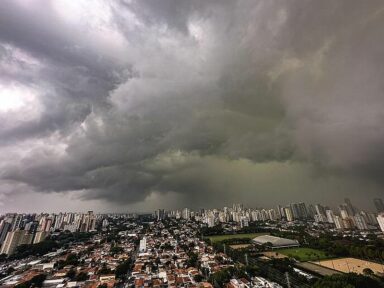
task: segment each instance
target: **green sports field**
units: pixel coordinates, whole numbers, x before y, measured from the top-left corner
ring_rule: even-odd
[[[252,239],[258,236],[265,235],[269,234],[267,233],[249,233],[247,234],[239,234],[221,235],[208,236],[205,238],[207,238],[212,242],[210,243],[214,243],[229,239],[241,238],[245,238]]]
[[[274,251],[287,256],[290,257],[294,258],[299,261],[316,261],[324,259],[331,258],[331,256],[326,254],[324,251],[319,250],[310,248],[305,248],[299,247],[297,248],[291,248],[274,250]]]

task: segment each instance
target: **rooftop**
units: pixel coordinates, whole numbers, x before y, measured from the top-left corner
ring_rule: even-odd
[[[263,245],[261,244],[271,243],[273,247],[290,247],[299,246],[299,242],[296,240],[295,240],[284,238],[268,235],[263,235],[261,236],[255,237],[252,241],[258,244]]]

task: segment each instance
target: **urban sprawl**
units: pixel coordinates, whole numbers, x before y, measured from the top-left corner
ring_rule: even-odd
[[[384,204],[382,199],[373,199],[375,211],[362,211],[347,198],[335,210],[319,204],[294,203],[284,206],[279,205],[270,209],[256,209],[237,204],[219,209],[192,210],[188,208],[170,211],[159,209],[153,213],[100,214],[89,211],[85,213],[58,213],[24,214],[10,213],[0,216],[0,287],[53,287],[57,288],[76,287],[92,287],[96,288],[121,287],[282,287],[384,287]]]

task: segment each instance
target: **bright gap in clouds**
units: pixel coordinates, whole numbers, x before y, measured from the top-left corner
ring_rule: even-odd
[[[107,2],[101,1],[75,1],[57,0],[52,3],[54,9],[63,20],[69,23],[77,25],[81,24],[85,24],[97,29],[100,29],[100,25],[101,26],[108,24],[112,15],[111,14],[110,6]]]
[[[0,112],[13,112],[21,109],[33,103],[36,98],[34,94],[26,88],[14,86],[6,87],[0,85]]]

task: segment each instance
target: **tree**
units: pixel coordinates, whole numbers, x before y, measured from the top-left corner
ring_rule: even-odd
[[[72,280],[74,279],[76,275],[76,271],[74,269],[70,269],[66,274],[65,277],[66,277]]]
[[[199,283],[199,282],[203,281],[204,277],[200,274],[196,274],[194,277],[194,281]]]
[[[38,287],[42,287],[42,285],[46,278],[46,275],[44,274],[40,274],[35,276],[30,280],[31,286]]]
[[[0,262],[4,262],[7,258],[7,254],[3,254],[5,253],[1,254],[0,255]]]
[[[11,265],[8,269],[7,267],[6,274],[8,275],[15,271],[15,270]]]
[[[220,287],[224,287],[224,285],[230,281],[232,275],[229,273],[228,269],[224,269],[222,270],[210,275],[209,280],[210,282],[216,286],[218,285]]]
[[[374,275],[374,272],[369,268],[364,268],[363,270],[363,274],[369,276]]]
[[[117,278],[119,278],[124,279],[126,275],[130,269],[132,264],[132,262],[129,258],[129,260],[125,261],[117,266],[115,270],[116,279]]]
[[[88,274],[84,272],[80,272],[75,278],[76,281],[81,282],[88,280]]]
[[[15,253],[8,258],[13,259],[18,259],[25,258],[32,255],[34,256],[37,255],[43,255],[50,252],[55,248],[59,247],[57,243],[56,242],[49,239],[46,240],[35,244],[27,244],[19,245],[16,249]]]
[[[119,254],[123,252],[124,250],[123,248],[118,246],[115,246],[111,248],[110,251],[111,255]]]
[[[198,254],[193,252],[189,253],[188,252],[189,259],[187,261],[187,266],[190,267],[195,267],[197,266],[198,258]]]
[[[77,254],[73,253],[72,253],[68,255],[65,262],[65,265],[72,265],[76,266],[78,263],[78,259]]]

